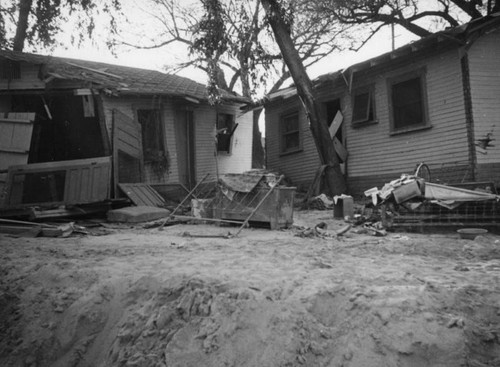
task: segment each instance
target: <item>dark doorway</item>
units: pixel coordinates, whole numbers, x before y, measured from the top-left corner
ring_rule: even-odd
[[[189,110],[176,110],[175,127],[177,150],[177,157],[179,177],[179,181],[189,189],[193,188],[196,182],[195,169],[195,137],[193,112]]]
[[[23,95],[12,95],[11,112],[36,112],[36,117],[34,123],[32,141],[29,154],[28,163],[36,163],[91,158],[104,156],[103,140],[95,107],[89,100],[93,96],[75,96],[66,92],[65,94]]]

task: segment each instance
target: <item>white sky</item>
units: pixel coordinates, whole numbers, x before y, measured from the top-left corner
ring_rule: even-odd
[[[66,49],[62,48],[56,48],[53,53],[54,56],[69,57],[79,59],[85,59],[142,68],[164,71],[164,66],[173,63],[183,60],[189,57],[181,47],[172,46],[167,49],[145,50],[135,50],[119,51],[115,57],[108,48],[95,46],[87,45],[82,48],[70,47]],[[308,72],[311,78],[327,73],[342,69],[354,64],[371,58],[390,51],[392,46],[390,28],[387,27],[381,31],[360,50],[358,52],[350,51],[346,51],[332,54],[309,69]],[[206,75],[202,71],[192,68],[176,73],[202,83],[206,83]],[[417,38],[409,34],[405,31],[396,27],[395,36],[395,40],[396,48],[401,46]]]
[[[92,60],[162,71],[165,65],[177,63],[188,60],[189,56],[183,46],[171,45],[167,48],[152,50],[118,50],[116,58],[106,46],[100,45],[106,38],[104,29],[107,24],[97,24],[96,31],[101,29],[100,33],[95,34],[96,42],[89,41],[80,49],[72,46],[55,48],[53,55],[58,56]],[[347,67],[351,65],[382,54],[391,50],[391,32],[390,27],[385,27],[358,52],[348,51],[333,54],[307,70],[312,78]],[[147,34],[151,35],[158,31],[154,28],[156,21],[147,16],[139,8],[148,4],[131,0],[122,0],[123,12],[130,20],[132,24],[126,24],[124,28],[129,35],[125,37],[133,37],[134,32],[140,28]],[[395,31],[396,35],[395,41],[398,48],[416,38],[400,27],[396,27]],[[203,83],[207,81],[206,75],[200,70],[192,68],[178,72],[178,74]],[[69,37],[72,24],[67,24],[68,30],[61,37],[61,42],[70,45]],[[187,3],[195,0],[183,0]],[[420,0],[425,4],[428,0]]]

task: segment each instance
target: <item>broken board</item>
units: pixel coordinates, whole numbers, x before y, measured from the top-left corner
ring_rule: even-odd
[[[342,111],[338,111],[333,119],[329,128],[329,132],[333,142],[334,148],[339,157],[341,162],[346,162],[347,157],[348,153],[340,140],[336,136],[337,133],[343,121],[343,116],[341,112]]]
[[[137,206],[149,206],[164,207],[166,204],[164,198],[153,188],[150,185],[142,183],[119,183],[118,185],[122,192]]]

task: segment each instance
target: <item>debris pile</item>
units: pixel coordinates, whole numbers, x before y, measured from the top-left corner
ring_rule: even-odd
[[[439,184],[428,182],[415,176],[403,175],[401,177],[386,184],[380,189],[375,187],[365,191],[365,196],[370,198],[373,206],[380,208],[382,221],[385,228],[394,227],[452,226],[472,225],[477,226],[497,226],[500,222],[500,197],[494,193],[481,190],[470,190],[458,187]]]
[[[337,230],[332,232],[327,230],[327,224],[324,222],[320,222],[313,228],[309,227],[297,226],[293,226],[292,228],[295,233],[295,237],[308,238],[325,238],[323,239],[332,238],[337,238],[345,234],[351,229],[351,225],[349,224]]]

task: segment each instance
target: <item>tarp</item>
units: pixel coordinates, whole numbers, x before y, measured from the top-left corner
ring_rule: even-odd
[[[249,193],[256,187],[265,175],[263,174],[227,174],[220,176],[219,181],[225,186],[232,191]]]
[[[484,192],[476,191],[449,186],[426,182],[425,185],[425,199],[430,200],[457,201],[461,202],[474,201],[500,200],[500,196],[493,194]]]

